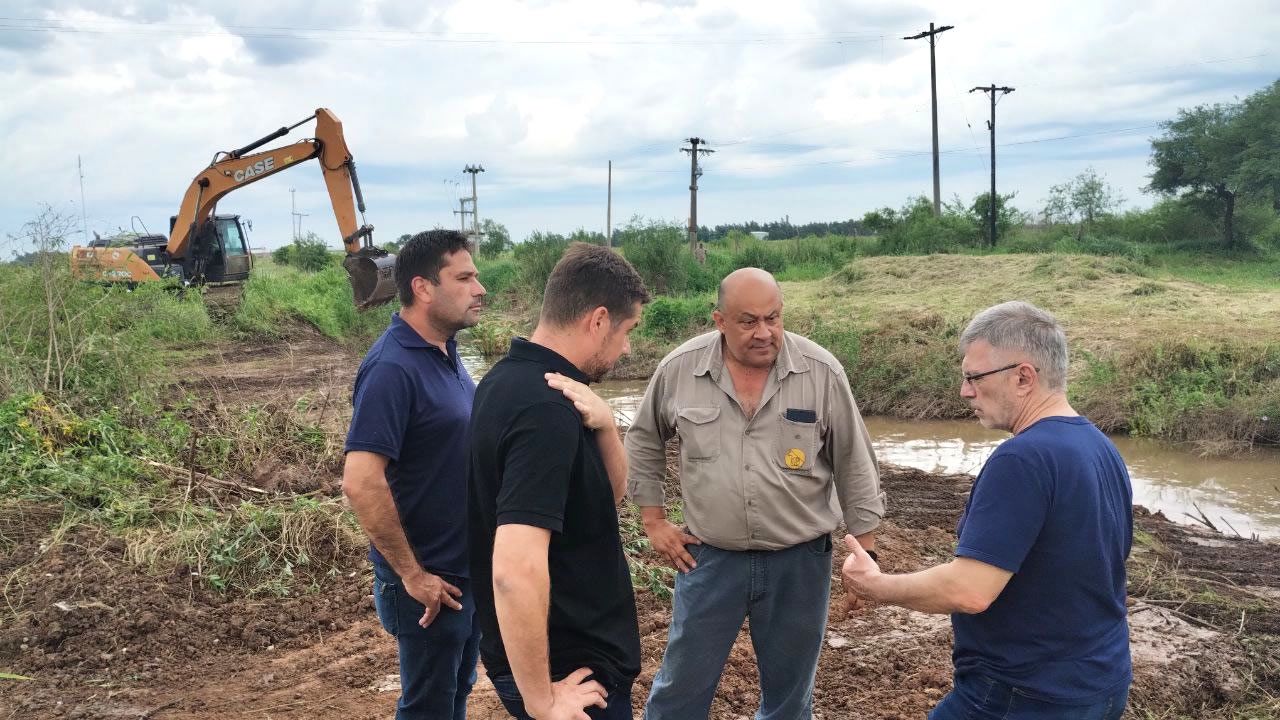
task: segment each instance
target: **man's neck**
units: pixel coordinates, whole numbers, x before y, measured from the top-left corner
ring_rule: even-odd
[[[551,350],[567,360],[581,371],[590,353],[583,351],[575,340],[562,333],[539,324],[529,336],[529,341]]]
[[[727,350],[725,339],[722,334],[720,341],[721,345],[722,364],[729,370],[731,376],[745,379],[758,379],[762,376],[766,376],[775,369],[773,364],[764,367],[748,366],[736,360]],[[775,358],[774,365],[777,362]]]
[[[1027,404],[1013,421],[1011,432],[1016,435],[1020,433],[1039,421],[1048,417],[1074,417],[1079,415],[1070,405],[1064,393],[1053,392],[1036,398],[1030,398]]]
[[[400,315],[401,319],[408,325],[426,342],[439,348],[443,352],[448,353],[447,342],[453,335],[453,333],[435,326],[430,320],[427,314],[414,308],[406,308],[401,310]]]

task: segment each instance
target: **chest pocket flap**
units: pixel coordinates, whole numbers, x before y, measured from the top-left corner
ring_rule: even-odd
[[[808,473],[813,469],[815,458],[818,451],[819,427],[817,422],[798,422],[782,417],[779,422],[779,429],[775,455],[777,463],[783,468],[791,472]]]
[[[680,408],[677,412],[677,430],[681,443],[681,452],[684,459],[694,461],[709,461],[718,458],[720,454],[720,426],[716,421],[721,411],[720,407],[692,407]]]

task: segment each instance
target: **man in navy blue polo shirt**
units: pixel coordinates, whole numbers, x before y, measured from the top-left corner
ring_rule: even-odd
[[[353,397],[354,411],[346,443],[343,491],[371,542],[375,607],[384,628],[398,640],[401,692],[396,717],[400,720],[462,720],[475,674],[479,637],[469,576],[466,518],[466,436],[476,386],[458,357],[454,334],[477,323],[484,294],[465,236],[455,231],[435,230],[414,235],[398,253],[395,271],[401,305],[384,334],[373,344],[357,372]]]
[[[525,720],[631,719],[631,686],[640,669],[641,656],[633,589],[618,530],[617,507],[626,490],[627,460],[610,408],[586,386],[600,379],[629,348],[628,334],[638,323],[649,293],[633,268],[610,248],[574,243],[557,264],[548,280],[538,325],[528,340],[515,339],[507,356],[491,369],[477,389],[472,425],[469,504],[472,574],[482,635],[481,656],[498,695],[512,717]]]
[[[907,575],[883,575],[874,561],[846,537],[851,552],[842,570],[847,593],[925,612],[953,614],[955,687],[929,715],[930,720],[997,717],[1012,720],[1118,720],[1124,710],[1132,677],[1126,604],[1126,560],[1132,544],[1132,489],[1125,464],[1110,439],[1072,409],[1066,398],[1067,342],[1061,327],[1051,314],[1022,302],[1007,302],[978,313],[961,336],[961,392],[983,426],[1013,432],[981,469],[959,523],[956,558],[949,563]]]

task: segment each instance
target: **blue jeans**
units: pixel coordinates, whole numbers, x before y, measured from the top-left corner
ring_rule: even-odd
[[[705,544],[686,546],[698,565],[690,572],[677,574],[667,649],[646,705],[645,720],[692,720],[706,718],[728,655],[745,619],[750,618],[750,633],[760,673],[761,701],[756,720],[806,720],[812,717],[814,680],[827,618],[832,567],[831,537],[826,536],[780,551],[726,551]]]
[[[378,616],[384,629],[396,638],[398,646],[401,693],[396,712],[396,720],[465,720],[467,699],[475,680],[480,630],[474,622],[474,600],[467,581],[455,584],[464,592],[460,600],[463,610],[455,610],[442,606],[436,619],[425,629],[417,625],[424,612],[424,606],[407,593],[394,571],[375,565],[373,595]]]
[[[955,687],[928,715],[928,720],[1118,720],[1126,707],[1129,690],[1128,686],[1099,702],[1089,705],[1076,706],[1051,703],[1033,698],[1012,686],[981,674],[967,674],[955,677]]]
[[[632,688],[631,683],[611,690],[606,698],[607,707],[603,709],[593,706],[586,709],[588,716],[594,720],[632,720],[631,694]],[[501,674],[489,677],[504,707],[515,720],[533,720],[525,711],[522,697],[512,674]]]

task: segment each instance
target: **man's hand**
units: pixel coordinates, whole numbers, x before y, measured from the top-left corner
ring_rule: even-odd
[[[696,567],[696,562],[686,548],[688,544],[701,545],[701,540],[684,532],[666,519],[665,514],[658,518],[645,517],[643,521],[645,533],[654,549],[673,567],[681,572],[687,573]]]
[[[461,597],[463,591],[435,575],[424,571],[411,577],[402,579],[406,592],[423,605],[426,610],[418,623],[422,628],[427,628],[438,616],[442,604],[454,610],[461,610],[463,605],[456,599]]]
[[[867,585],[881,574],[879,566],[852,535],[845,535],[844,540],[849,552],[842,566],[842,577],[846,595],[846,611],[851,614],[859,612],[868,607],[872,597]]]
[[[544,377],[551,388],[561,391],[574,405],[583,417],[583,424],[590,429],[595,430],[616,427],[615,419],[612,407],[586,385],[558,373],[546,373]]]
[[[603,709],[607,707],[607,693],[602,685],[595,680],[585,681],[592,673],[591,669],[583,667],[575,671],[560,681],[552,683],[550,704],[540,707],[533,707],[526,702],[525,711],[536,720],[590,720],[585,708],[595,706]]]

